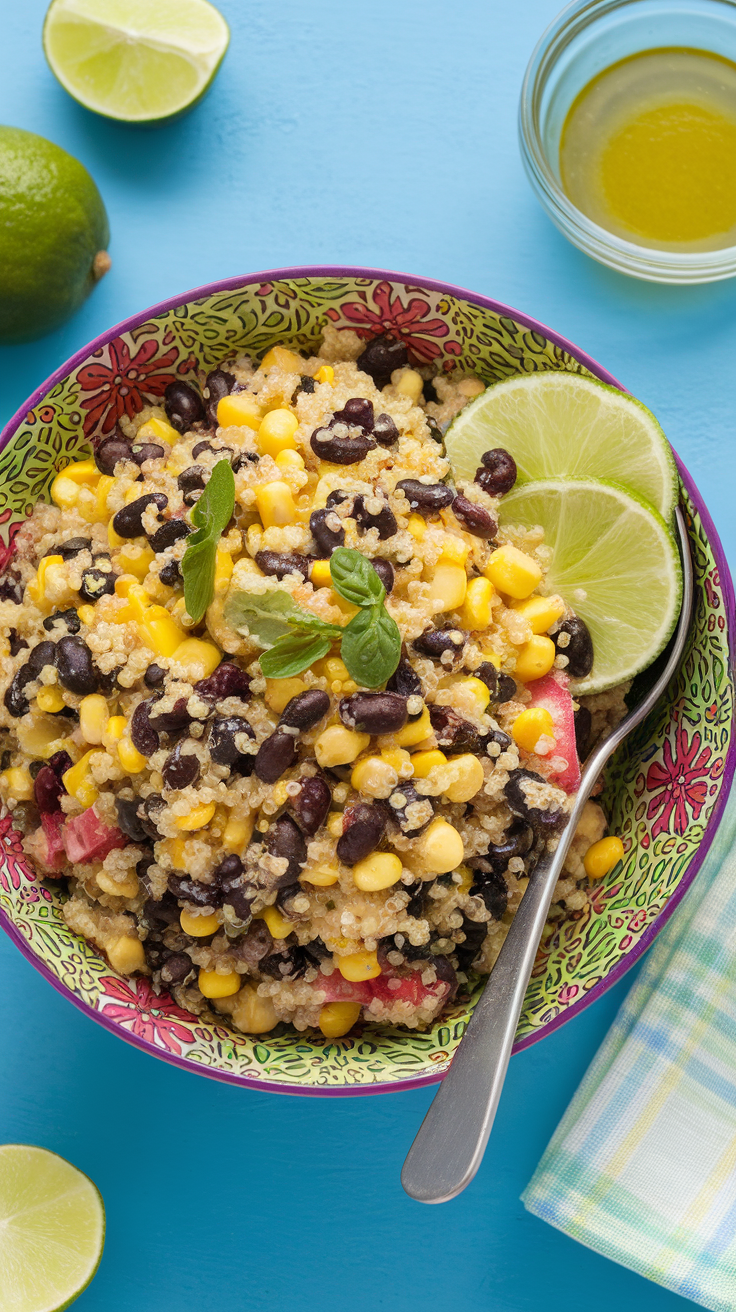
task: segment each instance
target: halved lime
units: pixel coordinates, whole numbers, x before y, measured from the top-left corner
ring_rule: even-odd
[[[0,1307],[5,1312],[59,1312],[77,1298],[94,1276],[102,1254],[105,1231],[105,1212],[100,1194],[88,1177],[62,1158],[47,1150],[30,1145],[0,1144]]]
[[[657,420],[642,403],[616,389],[574,373],[551,371],[511,378],[492,385],[459,413],[445,435],[445,448],[457,478],[472,479],[485,450],[502,447],[516,460],[519,483],[560,476],[591,477],[617,482],[652,504],[669,523],[677,500],[677,473],[672,451]]]
[[[631,678],[652,663],[668,642],[679,613],[682,588],[682,571],[676,543],[664,520],[652,506],[616,484],[590,479],[557,479],[533,481],[515,488],[500,501],[500,525],[543,526],[546,542],[554,551],[546,582],[550,592],[560,594],[588,626],[593,640],[595,657],[590,676],[573,682],[573,691],[582,695],[601,691]]]
[[[149,123],[171,118],[190,108],[209,88],[229,44],[229,29],[220,12],[205,0],[53,0],[46,14],[43,32],[44,50],[51,69],[63,87],[85,107],[103,115],[128,122]]]

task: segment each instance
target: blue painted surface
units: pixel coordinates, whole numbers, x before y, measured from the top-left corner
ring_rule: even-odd
[[[270,267],[325,262],[382,266],[451,281],[516,305],[581,344],[654,409],[705,495],[732,561],[736,558],[736,525],[731,506],[736,460],[733,430],[734,284],[678,290],[638,283],[599,267],[564,242],[536,205],[523,176],[516,143],[516,107],[523,70],[536,37],[555,13],[558,0],[469,0],[453,10],[439,0],[311,1],[222,0],[234,36],[212,94],[187,119],[158,130],[134,130],[91,116],[66,96],[45,67],[40,44],[44,0],[2,0],[4,74],[0,84],[0,120],[47,135],[84,161],[98,182],[111,216],[113,270],[73,321],[40,343],[0,351],[2,423],[41,380],[95,334],[150,303],[213,279]],[[87,1312],[171,1312],[186,1305],[202,1312],[276,1312],[289,1307],[375,1312],[571,1310],[673,1312],[685,1302],[594,1255],[525,1213],[517,1199],[627,988],[626,980],[565,1029],[513,1060],[489,1152],[477,1180],[459,1200],[440,1208],[425,1209],[403,1197],[398,1180],[401,1161],[432,1095],[427,1091],[352,1101],[318,1101],[250,1094],[180,1072],[134,1051],[75,1012],[3,939],[0,945],[0,1139],[38,1142],[64,1154],[95,1178],[106,1200],[109,1227],[105,1257],[95,1282],[75,1305]]]

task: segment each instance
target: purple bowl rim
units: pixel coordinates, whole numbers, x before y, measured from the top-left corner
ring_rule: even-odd
[[[628,391],[617,378],[568,339],[513,307],[449,283],[388,270],[350,266],[316,265],[267,270],[209,283],[158,303],[118,323],[73,354],[40,385],[0,432],[0,453],[37,403],[54,387],[95,352],[115,338],[189,301],[266,282],[311,278],[359,278],[400,283],[409,288],[427,289],[458,298],[512,320],[540,334],[585,366],[599,380],[624,392]],[[445,1072],[423,1075],[409,1080],[343,1087],[325,1086],[289,1087],[249,1075],[206,1067],[187,1057],[163,1051],[147,1040],[131,1034],[74,993],[40,960],[4,910],[0,907],[0,925],[33,967],[61,994],[87,1016],[119,1038],[146,1053],[186,1071],[253,1090],[293,1096],[346,1097],[408,1091],[441,1082]],[[735,713],[732,718],[731,732],[719,797],[697,852],[671,898],[630,951],[626,953],[615,967],[586,994],[536,1032],[515,1042],[512,1053],[522,1052],[568,1022],[615,985],[642,956],[686,894],[700,870],[713,841],[724,810],[736,768]],[[725,602],[730,658],[733,669],[736,610],[733,581],[720,538],[691,474],[675,452],[678,472],[702,522],[717,565]]]

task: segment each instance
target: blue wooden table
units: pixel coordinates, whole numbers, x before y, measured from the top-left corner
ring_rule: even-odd
[[[735,286],[729,283],[680,290],[634,282],[597,266],[567,244],[539,210],[523,176],[516,140],[516,108],[523,71],[534,42],[557,10],[557,0],[469,0],[457,7],[438,0],[279,0],[221,0],[234,39],[211,95],[189,117],[159,130],[132,130],[86,113],[64,94],[46,68],[40,45],[45,0],[1,0],[4,72],[0,84],[0,121],[44,134],[80,158],[93,173],[111,214],[113,269],[72,323],[39,343],[0,351],[2,421],[72,352],[114,322],[160,299],[213,279],[278,266],[340,262],[392,268],[454,282],[517,306],[583,346],[654,410],[703,491],[732,561],[736,558],[734,406]],[[513,1060],[489,1151],[477,1180],[457,1201],[432,1210],[408,1201],[399,1187],[400,1164],[432,1095],[426,1091],[338,1102],[246,1093],[166,1066],[131,1049],[74,1011],[4,939],[0,944],[0,1141],[36,1142],[64,1154],[97,1181],[107,1206],[108,1238],[100,1273],[76,1306],[83,1312],[282,1312],[348,1308],[352,1312],[509,1312],[675,1311],[684,1301],[603,1260],[525,1213],[518,1197],[628,987],[627,980],[564,1029]]]

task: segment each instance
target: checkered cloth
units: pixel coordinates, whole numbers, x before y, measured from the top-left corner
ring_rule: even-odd
[[[522,1199],[527,1209],[589,1247],[714,1312],[732,1312],[736,1306],[736,840],[736,794],[734,790],[709,855],[689,895],[655,943],[638,978],[551,1141]]]

